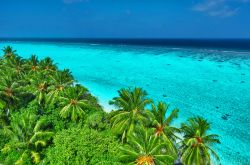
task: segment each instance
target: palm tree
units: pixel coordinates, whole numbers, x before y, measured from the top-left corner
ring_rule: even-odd
[[[14,74],[19,77],[23,76],[25,74],[24,59],[23,61],[22,57],[18,56],[14,56],[16,57],[11,58],[5,62],[8,63],[5,65],[9,68],[8,69],[13,71],[13,75]]]
[[[30,79],[31,86],[27,86],[28,90],[35,95],[37,104],[38,104],[39,108],[39,112],[42,113],[44,108],[45,108],[45,104],[46,96],[48,92],[49,80],[45,74],[40,74]]]
[[[219,138],[218,140],[218,135],[214,134],[207,134],[210,129],[210,125],[206,120],[201,117],[195,117],[193,118],[188,119],[188,123],[183,123],[181,127],[182,130],[184,134],[184,138],[182,142],[180,143],[182,144],[181,148],[182,156],[182,160],[185,165],[191,165],[198,164],[207,165],[211,164],[211,156],[213,156],[219,162],[219,158],[215,151],[211,148],[211,145],[215,144],[220,143]]]
[[[51,81],[52,85],[49,87],[49,91],[50,91],[47,96],[47,102],[52,103],[59,98],[60,94],[61,95],[65,88],[73,84],[73,77],[71,73],[68,69],[64,69],[63,71],[56,71],[55,74],[51,75]]]
[[[13,120],[8,128],[9,136],[10,140],[4,147],[1,151],[1,152],[6,153],[8,153],[14,150],[20,152],[20,156],[21,155],[15,163],[16,164],[23,164],[27,158],[31,158],[32,162],[36,164],[40,163],[40,158],[41,158],[40,154],[42,150],[47,144],[48,141],[50,140],[54,133],[43,129],[46,128],[46,124],[45,120],[38,120],[37,122],[37,117],[33,114],[29,113],[25,112],[27,113],[22,114],[22,117],[18,116],[13,118]]]
[[[127,164],[144,165],[172,165],[176,156],[176,155],[169,154],[168,149],[169,151],[168,144],[159,139],[159,137],[154,134],[152,130],[146,129],[144,127],[140,127],[131,135],[129,135],[128,140],[128,144],[126,144],[122,147],[121,148],[122,155],[121,156],[121,161]]]
[[[48,57],[44,58],[44,59],[40,61],[39,66],[43,71],[48,72],[55,71],[56,70],[56,66],[53,62],[53,60],[49,57]]]
[[[28,72],[31,73],[37,73],[37,72],[39,69],[39,61],[37,56],[35,55],[31,55],[30,59],[27,61],[26,66],[28,68]]]
[[[4,53],[4,57],[7,58],[13,57],[15,54],[16,50],[13,50],[11,46],[6,46],[8,47],[5,47],[2,49]]]
[[[118,91],[119,95],[119,97],[115,97],[111,102],[110,100],[110,104],[113,105],[119,109],[115,111],[110,114],[114,117],[111,117],[112,129],[118,134],[122,135],[122,141],[130,134],[132,133],[136,125],[140,125],[147,124],[149,121],[150,112],[147,110],[145,110],[145,107],[151,103],[152,101],[146,97],[147,95],[146,91],[145,91],[140,88],[129,89],[131,88],[127,89],[122,89]]]
[[[158,105],[152,104],[152,111],[151,111],[153,115],[153,126],[155,130],[155,135],[160,137],[164,140],[167,141],[170,146],[172,150],[172,151],[176,153],[176,148],[174,145],[174,144],[178,138],[175,134],[180,132],[180,130],[179,129],[173,126],[171,126],[172,121],[178,117],[178,113],[179,111],[178,109],[174,109],[170,114],[170,115],[166,117],[166,114],[169,107],[170,106],[163,102],[159,102]]]
[[[68,87],[67,90],[66,88],[63,94],[60,98],[60,103],[62,107],[61,111],[60,112],[61,117],[66,118],[70,117],[72,121],[76,121],[77,119],[82,118],[85,113],[84,110],[84,109],[89,107],[88,106],[87,100],[84,99],[84,95],[87,91],[86,89],[80,86],[76,86],[72,87]]]
[[[18,102],[20,98],[19,98],[21,94],[22,90],[22,87],[19,86],[17,81],[13,78],[13,76],[3,74],[0,78],[0,98],[5,102],[6,112],[6,116],[10,116],[9,115],[10,110],[14,109],[15,106],[17,106]]]

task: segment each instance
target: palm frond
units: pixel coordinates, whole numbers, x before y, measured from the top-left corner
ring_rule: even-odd
[[[38,152],[32,151],[31,152],[31,157],[34,163],[37,164],[40,162],[40,156]]]

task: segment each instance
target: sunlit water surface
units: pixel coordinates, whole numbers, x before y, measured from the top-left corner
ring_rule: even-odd
[[[215,147],[221,158],[222,164],[227,165],[249,164],[250,158],[249,144],[250,138],[250,52],[217,51],[213,50],[180,49],[161,47],[139,46],[115,45],[107,45],[76,43],[49,43],[15,42],[0,42],[0,49],[9,44],[16,49],[21,56],[26,58],[35,53],[39,58],[50,57],[58,64],[60,68],[69,68],[77,80],[88,88],[99,100],[104,109],[108,111],[113,108],[108,105],[108,101],[117,95],[117,90],[123,87],[132,87],[136,86],[143,87],[154,100],[162,100],[171,104],[171,108],[178,107],[180,110],[179,117],[175,124],[178,125],[189,117],[197,115],[203,116],[212,123],[213,132],[220,135],[221,144]]]

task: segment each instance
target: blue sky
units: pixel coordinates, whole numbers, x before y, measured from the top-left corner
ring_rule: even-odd
[[[0,0],[0,37],[48,37],[55,38],[60,37],[83,38],[250,38],[250,0]]]

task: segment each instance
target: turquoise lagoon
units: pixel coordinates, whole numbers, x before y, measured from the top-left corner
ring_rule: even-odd
[[[50,57],[58,64],[60,68],[69,68],[77,80],[88,88],[93,94],[99,98],[100,103],[107,112],[114,108],[108,105],[108,101],[117,95],[117,90],[124,87],[132,87],[136,86],[143,87],[154,100],[162,100],[170,103],[171,108],[178,107],[180,110],[178,121],[174,124],[178,125],[189,117],[197,115],[203,116],[212,123],[213,132],[220,135],[221,144],[215,147],[221,159],[222,164],[229,165],[249,164],[250,160],[250,130],[250,52],[238,52],[222,50],[218,51],[209,49],[187,49],[147,46],[101,44],[79,43],[27,42],[0,42],[0,48],[10,45],[16,49],[21,56],[26,58],[35,53],[39,58]]]

